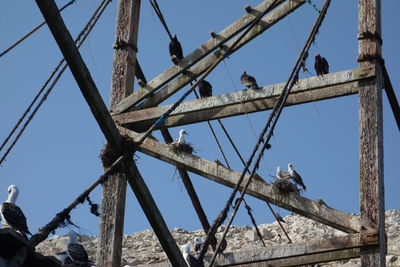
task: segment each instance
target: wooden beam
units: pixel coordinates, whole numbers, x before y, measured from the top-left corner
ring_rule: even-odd
[[[203,73],[218,59],[220,52],[216,52],[197,64],[192,69],[187,71],[187,74],[182,75],[165,86],[157,92],[150,85],[152,81],[148,84],[147,93],[140,98],[130,96],[125,100],[119,104],[117,108],[113,110],[113,114],[118,114],[133,108],[135,104],[137,104],[139,99],[143,99],[153,94],[155,95],[139,105],[134,109],[141,109],[156,106],[164,100],[192,81]],[[231,53],[233,53],[269,28],[295,10],[303,4],[304,4],[305,0],[290,0],[279,7],[259,22],[258,26],[248,33],[245,38],[243,38]],[[233,39],[224,46],[224,52],[236,41]],[[158,76],[165,76],[170,71],[168,70]],[[210,40],[218,39],[220,38],[219,37]],[[156,77],[153,81],[157,79]]]
[[[208,55],[240,32],[251,24],[258,14],[264,12],[271,4],[274,0],[264,0],[261,4],[257,6],[252,14],[246,14],[242,17],[224,29],[199,47],[179,62],[179,65],[173,65],[165,71],[156,77],[144,86],[119,103],[117,107],[113,108],[111,112],[115,114],[118,114],[125,111],[159,89],[187,69]],[[287,0],[280,0],[275,4],[277,6]]]
[[[349,233],[354,233],[359,231],[360,223],[358,217],[347,214],[333,209],[303,197],[297,194],[291,194],[287,196],[280,195],[273,192],[272,187],[263,180],[253,179],[247,191],[248,194],[260,199],[294,212],[342,231]],[[168,145],[159,142],[153,139],[148,138],[137,149],[146,154],[164,161],[186,170],[197,174],[221,184],[232,188],[236,185],[241,173],[227,168],[218,164],[190,154],[185,153],[180,155],[175,154]],[[121,134],[129,138],[135,143],[143,136],[123,127],[119,127]],[[242,183],[244,184],[248,178],[247,175]]]
[[[225,253],[223,257],[219,257],[216,262],[216,266],[229,266],[241,264],[239,266],[252,266],[252,264],[260,263],[264,264],[259,266],[269,266],[268,264],[275,266],[296,266],[323,262],[336,261],[345,259],[356,258],[360,256],[360,249],[358,249],[364,245],[360,242],[360,234],[355,234],[342,237],[336,237],[305,242],[295,243],[269,248],[263,248],[246,251],[231,252]],[[376,246],[377,242],[374,243]]]
[[[384,85],[386,94],[389,102],[399,130],[400,132],[400,107],[393,87],[388,73],[386,68],[384,64],[382,70],[383,71]]]
[[[359,82],[359,147],[360,169],[360,203],[361,229],[362,238],[367,244],[370,237],[379,236],[379,240],[380,246],[376,248],[369,248],[361,249],[361,266],[385,266],[386,245],[385,228],[384,182],[383,137],[383,118],[382,95],[383,82],[382,75],[382,67],[379,63],[382,54],[381,45],[381,0],[358,0],[358,42],[359,54],[358,59],[360,67],[376,67],[376,77],[372,81]]]
[[[245,90],[211,97],[204,99],[183,102],[168,118],[167,123],[164,127],[172,127],[204,121],[240,115],[274,108],[276,100],[280,95],[285,83],[281,83],[262,87],[263,88],[256,91],[250,90]],[[299,104],[358,93],[358,80],[374,78],[374,69],[354,69],[326,75],[322,77],[313,77],[299,80],[297,84],[293,87],[292,92],[287,101],[287,106]],[[145,131],[161,116],[172,106],[170,105],[162,106],[129,112],[113,116],[114,120],[120,124],[137,132],[141,132]]]
[[[110,109],[123,99],[133,91],[135,70],[136,68],[136,50],[132,48],[137,46],[137,41],[141,0],[118,0],[118,6],[115,39],[117,40],[114,46],[114,52],[109,105]],[[119,170],[111,175],[103,184],[102,193],[101,214],[99,226],[99,234],[97,250],[97,264],[101,267],[116,267],[121,265],[123,232],[124,228],[124,221],[126,196],[127,178],[121,167]],[[110,166],[102,166],[106,169]]]
[[[35,0],[40,9],[70,68],[73,75],[78,84],[81,91],[89,105],[105,136],[115,155],[120,155],[122,151],[121,137],[103,101],[79,52],[74,43],[72,38],[61,17],[54,0]],[[129,183],[136,188],[132,188],[142,208],[146,215],[167,255],[172,263],[177,266],[184,266],[185,262],[181,253],[177,245],[167,227],[147,187],[139,173],[133,161],[130,159],[126,161],[125,168]]]

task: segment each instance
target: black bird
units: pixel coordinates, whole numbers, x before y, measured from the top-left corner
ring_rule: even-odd
[[[258,89],[259,88],[255,79],[255,78],[247,74],[246,71],[243,71],[243,75],[242,73],[240,80],[242,84],[246,86],[246,88]]]
[[[202,98],[204,98],[212,96],[212,88],[211,84],[207,81],[206,80],[202,80],[199,84],[198,86],[201,99]]]
[[[292,179],[293,179],[295,183],[301,186],[304,190],[305,191],[306,191],[306,187],[303,182],[302,177],[294,170],[293,165],[294,164],[290,163],[288,165],[288,170],[290,174]]]
[[[176,34],[175,34],[171,41],[169,45],[169,50],[171,58],[174,56],[179,60],[181,60],[183,57],[183,52],[182,47],[180,43],[177,38]]]
[[[15,230],[20,233],[25,237],[27,237],[27,234],[32,235],[29,231],[27,226],[26,217],[22,211],[15,203],[17,199],[19,192],[18,187],[14,185],[10,185],[8,188],[8,197],[5,202],[1,204],[0,209],[0,213],[2,221],[3,228],[9,227]]]
[[[329,65],[327,61],[323,56],[322,58],[318,52],[315,57],[315,65],[314,65],[316,72],[319,77],[319,75],[328,74],[329,72]]]

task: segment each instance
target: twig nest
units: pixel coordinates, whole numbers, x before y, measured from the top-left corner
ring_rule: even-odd
[[[171,150],[176,154],[179,154],[183,152],[191,154],[193,153],[193,146],[189,143],[180,143],[172,142],[170,145]]]
[[[272,183],[272,189],[275,194],[284,194],[286,195],[292,192],[299,194],[300,190],[296,187],[297,186],[288,180],[290,179],[277,179],[276,181]]]

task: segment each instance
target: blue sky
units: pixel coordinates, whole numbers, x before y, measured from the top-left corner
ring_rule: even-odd
[[[103,172],[98,155],[106,142],[69,70],[67,70],[14,148],[0,168],[0,198],[6,200],[8,184],[17,184],[21,190],[17,203],[27,216],[30,231],[35,232],[68,205]],[[287,168],[287,163],[292,162],[307,186],[304,196],[311,199],[323,198],[330,206],[345,212],[359,213],[358,112],[358,96],[354,95],[345,97],[284,108],[271,142],[272,149],[267,151],[259,171],[260,175],[270,182],[277,165]],[[301,8],[225,60],[235,84],[231,81],[224,64],[220,64],[206,79],[212,84],[214,95],[243,89],[239,79],[244,69],[257,79],[259,86],[286,81],[299,53],[291,28],[301,48],[318,14],[310,5],[304,4]],[[0,122],[0,142],[4,139],[61,58],[61,54],[46,25],[6,55],[0,58]],[[248,3],[255,7],[262,1],[185,1],[171,0],[158,2],[172,33],[177,33],[186,55],[210,38],[209,31],[219,32],[245,13],[243,7]],[[307,66],[314,75],[314,56],[317,51],[329,61],[331,72],[357,68],[357,1],[333,1],[315,42],[311,48]],[[171,165],[139,153],[137,164],[169,228],[201,229],[201,225],[180,179]],[[117,1],[112,1],[80,51],[105,102],[108,106],[112,63]],[[169,39],[148,2],[142,1],[139,29],[138,58],[149,81],[172,65],[168,51]],[[44,19],[35,2],[3,0],[0,5],[0,30],[3,34],[0,44],[1,52]],[[384,92],[383,91],[384,117],[385,199],[386,210],[400,207],[397,189],[400,185],[399,177],[396,171],[400,156],[400,135]],[[400,78],[397,74],[399,70],[398,33],[400,1],[388,0],[382,2],[382,22],[383,56],[396,93],[399,98]],[[190,174],[208,218],[211,223],[224,206],[232,190],[196,175]],[[188,139],[195,147],[196,155],[211,160],[217,158],[223,161],[206,123],[184,126],[189,135]],[[246,116],[222,119],[244,158],[248,158],[256,142]],[[74,38],[97,7],[99,0],[78,0],[61,14]],[[132,191],[128,187],[124,232],[129,234],[151,228]],[[89,213],[89,208],[86,203],[71,211],[72,220],[81,227],[81,234],[98,235],[98,218]],[[249,204],[253,209],[258,224],[273,222],[272,216],[264,202],[247,196]],[[217,123],[212,122],[233,169],[242,172],[242,166]],[[269,110],[248,115],[258,136],[268,117]],[[242,207],[234,221],[235,225],[252,224]],[[91,193],[92,202],[101,203],[101,187]],[[182,90],[164,103],[172,103],[183,94]],[[177,137],[180,127],[170,129],[172,136]],[[289,212],[275,207],[283,216]],[[324,1],[313,0],[319,8]],[[57,1],[59,8],[68,1]],[[156,131],[155,136],[162,141],[161,135]],[[65,229],[56,232],[63,235]]]

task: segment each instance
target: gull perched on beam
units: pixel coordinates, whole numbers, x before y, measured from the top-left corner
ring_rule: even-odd
[[[78,242],[76,233],[73,231],[69,231],[67,235],[69,239],[66,251],[61,252],[57,254],[59,259],[62,263],[63,265],[65,264],[72,263],[75,265],[84,267],[93,266],[94,264],[93,262],[88,259],[88,255],[84,247],[80,244]]]
[[[301,177],[298,173],[294,170],[293,165],[294,164],[290,163],[288,165],[288,170],[290,174],[292,179],[293,179],[295,183],[301,186],[304,190],[305,192],[306,190],[306,186],[305,186]]]
[[[287,172],[282,170],[283,169],[279,166],[277,166],[276,175],[277,178],[282,179],[290,179],[291,177],[290,173]]]
[[[29,231],[27,226],[26,217],[22,211],[15,203],[17,199],[19,192],[19,188],[15,185],[10,185],[8,188],[8,197],[5,202],[1,204],[0,208],[0,212],[2,223],[3,228],[11,228],[15,230],[21,234],[25,237],[27,237],[27,234],[32,235]]]

